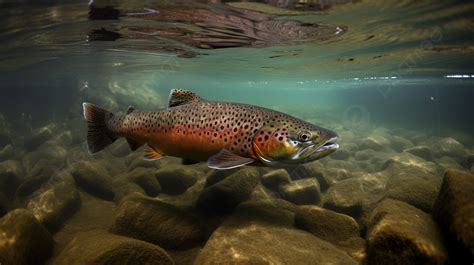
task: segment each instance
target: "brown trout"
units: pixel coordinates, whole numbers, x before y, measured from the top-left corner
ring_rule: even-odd
[[[189,164],[201,161],[207,161],[209,167],[219,169],[229,169],[252,163],[270,166],[282,166],[309,162],[323,157],[335,151],[339,147],[337,143],[338,135],[334,132],[280,112],[252,105],[204,100],[193,92],[181,89],[172,89],[169,97],[168,108],[146,111],[139,111],[130,106],[126,115],[116,115],[95,105],[88,103],[83,103],[84,116],[88,124],[87,142],[89,153],[93,154],[100,151],[120,137],[125,137],[132,151],[143,145],[147,145],[145,158],[153,160],[168,156],[182,157],[184,163]]]

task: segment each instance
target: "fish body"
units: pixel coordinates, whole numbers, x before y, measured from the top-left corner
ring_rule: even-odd
[[[84,116],[89,125],[88,140],[89,153],[96,153],[120,137],[125,137],[133,151],[144,144],[148,145],[146,158],[151,159],[156,159],[165,155],[170,156],[180,157],[188,161],[207,161],[210,167],[223,169],[236,167],[255,162],[259,162],[269,166],[274,166],[307,162],[320,158],[338,149],[336,133],[280,112],[252,105],[204,100],[192,92],[180,89],[174,89],[170,92],[169,107],[162,109],[146,111],[139,111],[129,108],[126,115],[115,115],[92,104],[84,103]]]

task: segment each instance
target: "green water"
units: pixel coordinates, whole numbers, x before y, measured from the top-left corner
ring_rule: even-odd
[[[390,192],[390,179],[405,172],[429,173],[426,179],[435,186],[431,194],[437,194],[445,171],[452,168],[474,173],[474,123],[473,112],[474,88],[473,3],[466,1],[385,1],[365,0],[337,4],[328,9],[309,11],[279,8],[261,3],[237,2],[229,6],[278,14],[276,21],[295,20],[307,23],[319,23],[335,30],[325,39],[258,47],[240,47],[216,49],[203,49],[159,35],[146,39],[120,38],[114,41],[90,41],[90,31],[102,28],[123,33],[135,28],[164,26],[170,23],[145,20],[125,14],[155,7],[159,11],[168,6],[192,6],[220,10],[214,3],[147,1],[143,3],[96,1],[96,5],[112,5],[124,15],[117,20],[89,20],[87,1],[67,1],[63,3],[14,3],[0,1],[0,149],[0,169],[11,172],[11,160],[21,166],[0,183],[0,215],[13,209],[28,207],[28,201],[54,185],[58,173],[76,172],[80,162],[95,163],[106,170],[112,180],[128,172],[140,162],[143,150],[131,153],[123,140],[95,156],[90,156],[85,148],[86,126],[82,114],[82,102],[91,102],[114,112],[125,112],[130,105],[140,110],[166,107],[170,89],[179,87],[191,90],[205,99],[253,104],[281,111],[335,131],[340,135],[340,150],[332,156],[321,159],[320,164],[330,186],[347,179],[367,181],[369,188],[361,193],[364,198],[363,212]],[[82,205],[59,224],[66,229],[50,229],[58,242],[54,254],[55,258],[76,233],[95,227],[86,218],[95,218],[99,228],[106,230],[114,218],[99,217],[101,211],[113,215],[116,208],[118,189],[110,191],[115,196],[100,196],[77,183],[83,202],[95,210],[86,213]],[[199,175],[197,184],[181,195],[161,193],[156,197],[194,213],[193,205],[211,171],[202,163],[188,166]],[[43,175],[46,181],[21,199],[14,192],[25,180]],[[154,46],[167,45],[184,49],[195,54],[195,58],[184,58],[158,48],[150,49]],[[148,167],[156,170],[181,164],[176,158],[165,158]],[[252,198],[284,198],[281,192],[270,191],[258,184],[264,195],[254,191]],[[432,154],[431,158],[408,155],[407,149],[426,146]],[[172,255],[179,264],[191,264],[195,255],[177,252]],[[396,173],[387,171],[389,161],[396,161],[402,164]],[[226,217],[201,217],[211,219],[210,232]],[[287,169],[294,180],[307,178],[294,169]],[[325,206],[329,192],[321,190],[323,200],[315,204]],[[361,215],[341,211],[354,217],[362,226]],[[260,169],[259,177],[271,169]],[[43,213],[34,212],[40,220]],[[205,240],[197,246],[205,246]]]

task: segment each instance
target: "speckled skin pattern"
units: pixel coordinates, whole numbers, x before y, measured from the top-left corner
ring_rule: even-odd
[[[122,116],[113,115],[107,122],[107,127],[118,136],[129,138],[141,143],[146,143],[155,149],[166,155],[190,159],[198,161],[204,161],[224,148],[240,156],[252,158],[258,160],[255,147],[260,148],[262,152],[279,152],[278,148],[295,132],[306,130],[313,132],[312,137],[318,137],[319,127],[280,112],[255,106],[243,104],[207,101],[198,99],[185,104],[163,109],[151,111],[134,111],[129,114]]]

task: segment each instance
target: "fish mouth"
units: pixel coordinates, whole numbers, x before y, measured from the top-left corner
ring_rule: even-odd
[[[337,143],[338,137],[333,137],[327,141],[322,145],[318,147],[315,151],[316,152],[322,152],[328,150],[335,150],[339,148],[339,145]]]
[[[313,160],[324,157],[325,156],[333,152],[339,148],[339,146],[337,143],[338,137],[334,137],[323,143],[324,144],[318,145],[313,143],[309,144],[297,152],[292,158],[293,160],[304,159]]]

